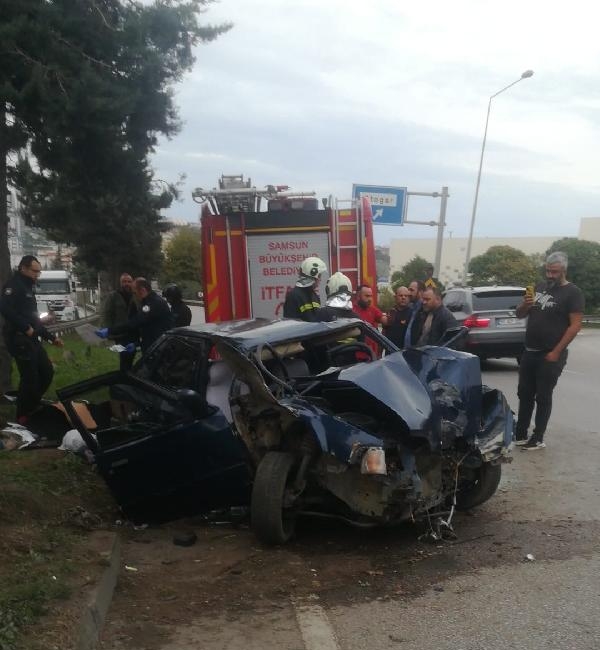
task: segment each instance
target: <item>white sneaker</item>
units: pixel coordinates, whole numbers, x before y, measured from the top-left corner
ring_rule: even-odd
[[[522,449],[527,451],[532,450],[537,450],[545,448],[546,444],[542,441],[536,439],[532,436],[526,444],[522,446]]]

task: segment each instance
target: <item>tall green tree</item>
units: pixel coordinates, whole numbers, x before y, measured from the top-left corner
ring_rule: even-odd
[[[173,195],[169,188],[157,194],[153,191],[149,154],[153,151],[161,134],[171,138],[180,128],[171,88],[194,63],[193,48],[198,42],[212,40],[231,26],[201,26],[200,15],[211,0],[156,0],[151,4],[122,0],[0,0],[2,19],[0,27],[0,75],[13,137],[0,154],[13,150],[22,152],[9,174],[19,190],[30,222],[45,229],[55,240],[77,245],[79,258],[98,269],[105,269],[116,275],[125,262],[144,272],[159,263],[161,224],[160,210],[168,205]]]
[[[394,289],[402,285],[406,286],[414,280],[424,280],[426,276],[425,268],[431,264],[424,258],[418,255],[416,255],[399,270],[393,273],[391,279],[391,284]]]
[[[495,284],[525,286],[534,282],[538,276],[538,271],[533,260],[523,252],[510,246],[492,246],[483,254],[472,258],[469,265],[471,276],[470,284],[474,286],[489,285]]]
[[[197,299],[197,295],[201,287],[202,266],[200,232],[198,228],[190,227],[183,227],[178,230],[166,246],[162,278],[162,284],[176,283],[181,289],[186,299]]]
[[[17,187],[29,222],[44,229],[55,240],[77,246],[79,260],[115,279],[125,265],[140,273],[155,274],[160,261],[161,209],[168,206],[176,190],[172,187],[153,192],[153,171],[148,160],[160,136],[173,137],[180,126],[173,98],[173,87],[194,64],[193,46],[215,39],[232,25],[201,25],[202,14],[213,0],[155,0],[151,3],[132,0],[0,0],[0,194],[6,195],[7,182]],[[5,196],[0,196],[0,283],[8,276],[7,218]]]
[[[567,274],[567,278],[575,284],[583,291],[586,302],[586,312],[599,310],[600,306],[600,244],[591,241],[574,238],[564,238],[554,242],[546,254],[557,251],[561,251],[567,254],[569,260]]]

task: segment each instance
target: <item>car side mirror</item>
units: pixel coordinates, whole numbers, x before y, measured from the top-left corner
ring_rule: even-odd
[[[460,340],[466,336],[469,331],[467,327],[463,326],[455,326],[447,329],[439,340],[435,344],[436,346],[445,347],[451,347],[457,344]]]
[[[198,416],[206,414],[208,407],[206,400],[197,392],[191,389],[178,389],[175,393],[180,404],[189,410],[193,414]]]

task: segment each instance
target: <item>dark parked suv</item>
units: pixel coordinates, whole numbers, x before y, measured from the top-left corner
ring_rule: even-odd
[[[453,313],[459,323],[469,328],[469,332],[464,349],[483,358],[515,357],[519,360],[524,348],[525,338],[526,319],[517,319],[515,310],[522,300],[525,292],[525,288],[508,286],[487,286],[485,287],[464,287],[447,289],[443,299],[444,305]]]

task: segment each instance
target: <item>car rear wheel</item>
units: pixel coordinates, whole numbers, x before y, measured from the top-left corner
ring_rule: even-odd
[[[266,454],[258,466],[254,481],[251,500],[251,526],[254,533],[261,542],[273,545],[286,543],[293,535],[295,530],[296,516],[292,506],[295,499],[292,490],[294,459],[291,453],[270,451]]]
[[[458,510],[467,510],[473,508],[482,504],[490,498],[496,491],[501,478],[501,465],[485,462],[477,469],[475,480],[464,484],[457,493],[456,497]]]

